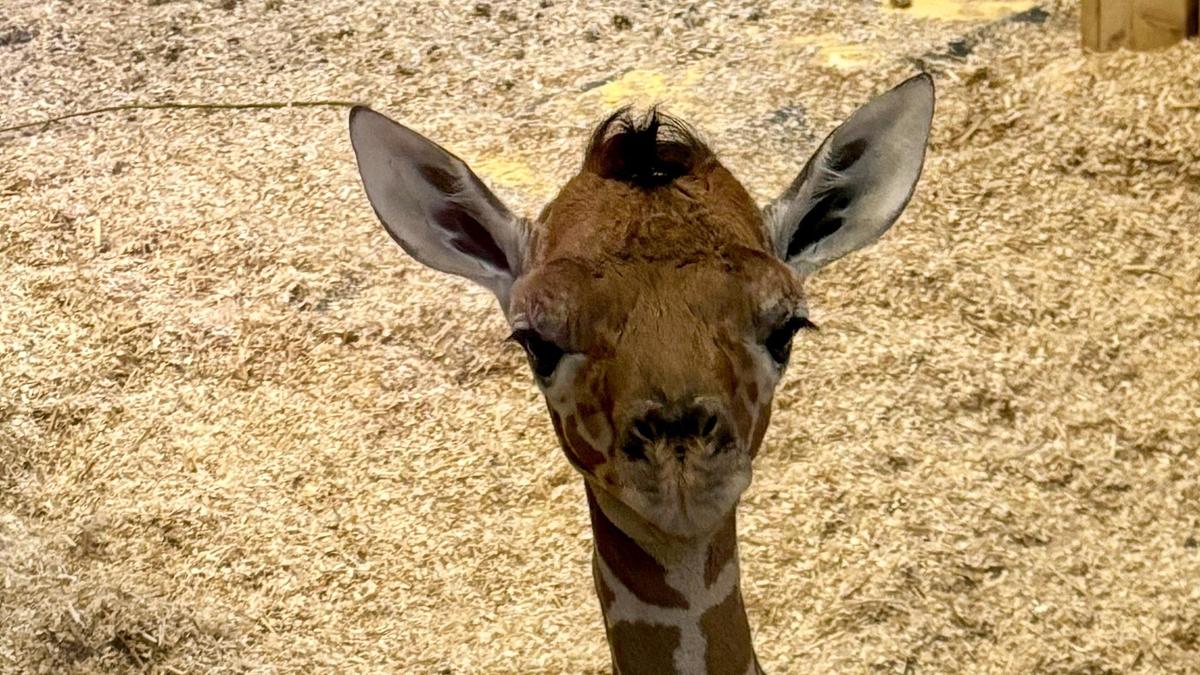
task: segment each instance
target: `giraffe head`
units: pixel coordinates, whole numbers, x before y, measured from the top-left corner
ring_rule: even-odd
[[[565,456],[605,501],[620,511],[621,527],[668,538],[703,537],[721,526],[751,481],[751,466],[768,424],[775,387],[785,371],[796,332],[810,327],[803,288],[805,278],[826,264],[877,239],[891,226],[910,198],[921,171],[933,107],[932,81],[919,75],[871,101],[828,136],[781,197],[761,211],[743,187],[684,123],[653,110],[641,117],[619,110],[595,129],[581,169],[533,221],[515,217],[461,160],[422,136],[364,107],[351,112],[350,133],[368,198],[387,231],[413,257],[430,267],[469,278],[494,292],[545,398]]]

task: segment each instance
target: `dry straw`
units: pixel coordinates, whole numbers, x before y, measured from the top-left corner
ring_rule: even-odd
[[[822,332],[801,342],[742,513],[745,593],[762,661],[773,672],[1159,673],[1200,671],[1200,72],[1200,43],[1147,54],[1081,55],[1074,2],[1052,2],[1020,23],[927,18],[872,2],[733,0],[662,10],[641,2],[363,2],[359,0],[107,3],[7,1],[0,31],[1,128],[83,109],[139,102],[337,100],[368,101],[455,149],[519,209],[531,213],[578,164],[586,129],[616,102],[659,98],[699,127],[760,200],[787,184],[819,137],[868,96],[911,74],[915,58],[937,72],[939,104],[927,170],[909,211],[882,243],[812,280],[811,305]],[[487,294],[412,264],[379,229],[357,183],[341,110],[124,111],[0,135],[0,672],[243,672],[600,673],[608,661],[588,571],[590,544],[580,484],[558,452],[543,408]]]

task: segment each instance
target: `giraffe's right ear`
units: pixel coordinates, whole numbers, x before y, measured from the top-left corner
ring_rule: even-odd
[[[493,291],[505,309],[512,284],[521,271],[526,242],[525,223],[511,213],[462,160],[421,135],[368,108],[357,106],[350,111],[349,132],[367,197],[387,232],[416,260],[432,268],[466,277]]]
[[[934,85],[929,75],[919,74],[868,102],[828,136],[786,192],[767,209],[767,224],[778,255],[805,276],[837,259],[876,240],[894,223],[914,192],[923,164],[934,107]]]

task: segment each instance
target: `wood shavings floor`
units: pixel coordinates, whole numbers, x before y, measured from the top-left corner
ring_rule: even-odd
[[[936,73],[940,99],[928,165],[913,205],[882,243],[822,274],[809,288],[820,333],[800,344],[741,515],[746,598],[762,663],[772,672],[1200,673],[1200,43],[1151,54],[1082,55],[1077,49],[1077,5],[1063,0],[1006,23],[973,12],[886,10],[874,2],[727,0],[656,11],[637,1],[507,3],[250,0],[121,1],[9,0],[0,21],[0,126],[117,102],[351,99],[370,103],[436,139],[471,162],[508,202],[532,213],[577,166],[587,129],[616,103],[659,99],[695,123],[763,202],[790,181],[818,140],[865,98],[912,73],[917,58]],[[342,110],[113,113],[0,136],[0,672],[237,672],[600,673],[608,661],[588,569],[589,531],[579,482],[558,452],[542,405],[486,293],[416,266],[380,230],[356,180]]]

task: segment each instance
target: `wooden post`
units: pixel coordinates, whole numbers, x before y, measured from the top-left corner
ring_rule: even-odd
[[[1110,51],[1124,47],[1139,50],[1150,50],[1169,46],[1197,32],[1197,18],[1200,13],[1200,0],[1083,0],[1081,14],[1082,21],[1081,30],[1084,48],[1096,51]]]

